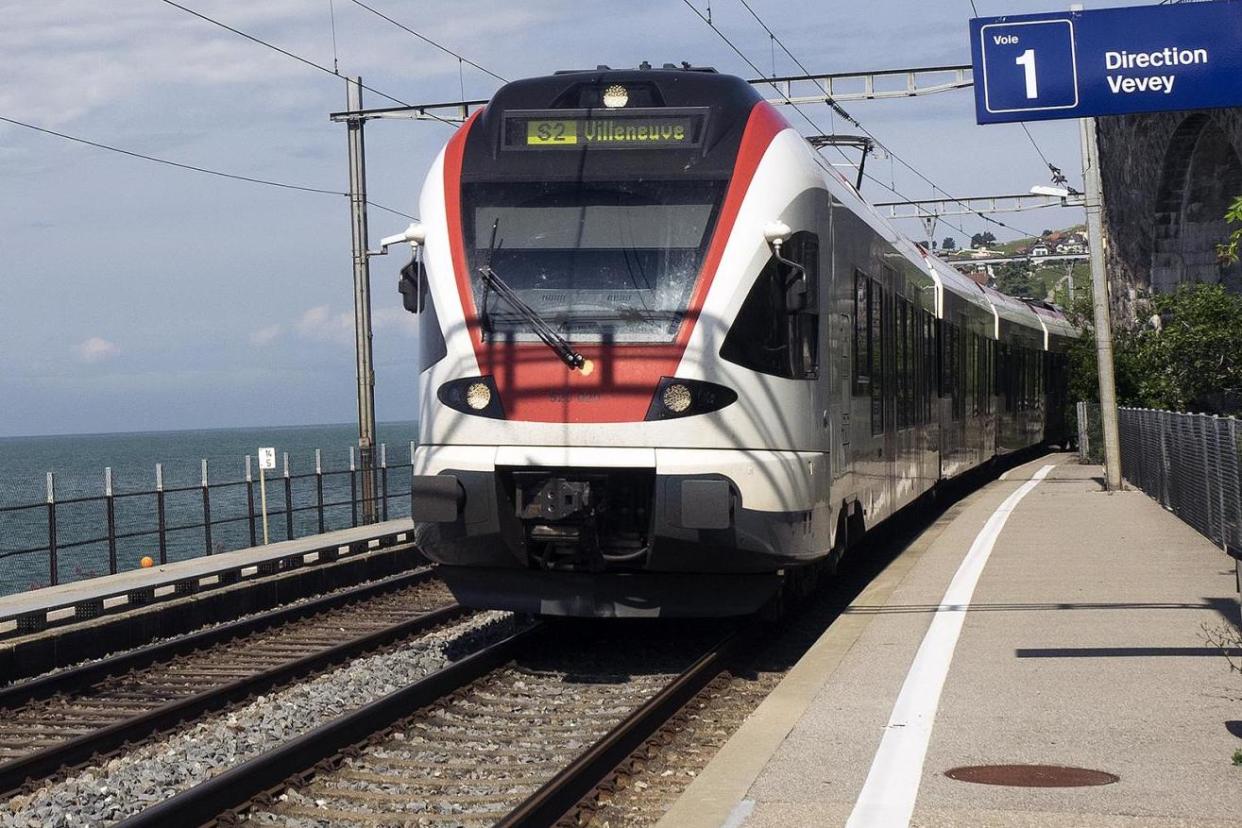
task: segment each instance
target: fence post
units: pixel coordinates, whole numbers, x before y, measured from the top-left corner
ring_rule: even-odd
[[[55,586],[59,583],[58,572],[57,526],[54,478],[54,473],[49,471],[46,475],[46,495],[48,526],[49,574],[49,586]]]
[[[356,468],[354,447],[352,445],[349,449],[350,495],[351,495],[351,523],[352,527],[358,527],[357,491]]]
[[[1080,463],[1086,464],[1089,460],[1090,454],[1089,425],[1087,421],[1087,402],[1079,400],[1076,404]]]
[[[315,465],[317,500],[318,531],[319,535],[325,532],[322,462],[321,451],[318,447],[315,451]]]
[[[1239,443],[1239,436],[1237,430],[1237,419],[1230,417],[1228,421],[1229,442],[1228,449],[1233,458],[1235,503],[1233,505],[1233,534],[1229,540],[1233,541],[1229,545],[1235,550],[1242,554],[1242,443]],[[1240,601],[1242,601],[1242,582],[1240,582]],[[1242,576],[1242,568],[1238,573]]]
[[[165,500],[162,463],[155,464],[156,486],[157,522],[159,553],[159,564],[167,564],[166,522],[165,517]]]
[[[388,470],[386,458],[386,444],[382,443],[380,445],[381,505],[381,518],[384,522],[388,520]]]
[[[1227,512],[1225,508],[1225,427],[1225,421],[1216,415],[1212,415],[1212,437],[1216,437],[1216,482],[1217,508],[1221,510],[1221,548],[1227,552],[1230,545],[1230,528],[1228,528]]]
[[[252,465],[252,455],[245,455],[245,479],[249,536],[251,548],[257,546],[255,506],[254,499]]]
[[[105,467],[104,489],[106,513],[107,535],[109,562],[109,574],[116,574],[118,570],[116,539],[115,509],[112,471],[112,467]]]
[[[212,534],[210,505],[209,482],[208,461],[204,457],[201,461],[201,475],[203,514],[205,545],[205,555],[212,555]]]
[[[293,519],[292,490],[292,484],[290,475],[289,458],[288,452],[283,452],[283,468],[285,503],[286,531],[286,540],[292,540],[294,536]]]

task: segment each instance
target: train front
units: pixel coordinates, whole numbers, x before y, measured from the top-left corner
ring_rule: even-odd
[[[786,529],[802,512],[771,503],[782,481],[766,477],[762,453],[774,446],[754,422],[764,415],[737,401],[748,374],[716,357],[730,328],[719,305],[737,301],[746,285],[725,285],[723,257],[756,168],[784,123],[744,81],[707,71],[665,69],[566,73],[508,84],[453,137],[431,170],[420,200],[422,247],[401,284],[408,308],[422,313],[421,430],[411,497],[419,542],[463,605],[545,614],[589,616],[715,615],[753,612],[770,596],[790,550]],[[746,246],[733,253],[757,272],[770,253],[756,225]]]

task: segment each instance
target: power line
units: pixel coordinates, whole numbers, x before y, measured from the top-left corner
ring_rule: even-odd
[[[894,159],[932,187],[934,191],[938,191],[951,198],[950,194],[890,149],[868,129],[841,109],[817,80],[812,80],[825,96],[830,106],[849,120],[849,122],[861,130]],[[746,0],[738,0],[766,32],[799,67],[806,76],[812,74],[802,62],[798,60],[779,38],[772,31]],[[980,218],[1016,232],[1024,232],[981,213],[976,213]],[[968,209],[966,204],[959,202]]]
[[[221,171],[162,158],[64,133],[0,115],[0,121],[72,142],[167,166],[233,180],[296,191],[348,197],[348,193],[340,191],[294,184]],[[414,216],[373,202],[366,202],[377,209],[414,220],[418,220]]]
[[[869,131],[834,102],[823,87],[816,82],[831,107],[854,125],[861,129],[892,158],[898,161],[928,182],[934,189],[952,198],[947,192],[940,188],[890,150]],[[722,39],[738,56],[760,76],[764,74],[722,31],[687,0],[681,0],[688,7]],[[771,87],[817,132],[822,130],[776,83],[768,82]],[[862,176],[905,200],[911,200],[907,195],[881,181],[872,175],[864,172]],[[1023,232],[1000,221],[973,210],[970,210],[982,219],[1017,233]],[[742,0],[743,4],[773,38],[777,39],[771,31],[747,4]],[[812,74],[789,51],[782,43],[781,47],[803,70],[807,75]],[[966,230],[944,219],[939,221],[967,236],[971,236]],[[849,159],[840,147],[835,148],[848,163]],[[971,208],[963,203],[963,207]]]
[[[1074,195],[1078,192],[1068,185],[1068,179],[1060,168],[1050,162],[1039,146],[1026,124],[1020,121],[1019,123],[1037,153],[1050,172],[1053,183],[1059,186],[1066,186],[1069,191]]]
[[[329,0],[331,37],[333,50],[333,74],[339,74],[339,67],[337,47],[337,37],[335,19],[334,5],[333,0]]]
[[[171,0],[160,0],[166,4],[262,46],[277,52],[301,63],[329,75],[340,78],[339,72],[330,68],[252,35]],[[410,103],[360,82],[361,87],[401,106],[410,106]],[[427,113],[433,118],[455,129],[457,125],[432,113]]]
[[[740,2],[765,31],[769,36],[770,42],[777,44],[788,57],[808,76],[812,74],[808,68],[786,47],[784,43],[767,25],[754,10],[746,0],[740,0]],[[851,116],[834,100],[823,85],[817,80],[812,80],[825,97],[827,105],[836,113],[840,115],[857,128],[862,128],[860,123]]]
[[[349,0],[355,5],[388,22],[437,49],[482,72],[503,83],[508,83],[507,79],[499,75],[428,37],[412,29],[380,11],[358,0]]]
[[[831,97],[823,86],[818,80],[813,80],[832,108],[847,119],[850,123],[860,129],[869,137],[886,153],[932,187],[934,192],[939,192],[950,198],[954,198],[950,194],[892,150],[872,132],[842,109]],[[808,76],[812,74],[802,62],[798,60],[777,36],[772,31],[746,0],[738,0],[766,32],[780,45],[782,49],[799,67]],[[970,211],[983,220],[1017,233],[1028,235],[1021,230],[977,211]],[[905,199],[909,199],[891,187],[884,185],[872,176],[864,175],[867,179],[872,180]],[[815,128],[819,129],[808,116],[795,106],[795,110]],[[711,27],[740,55],[740,50],[725,38],[715,26]],[[792,101],[779,88],[772,84],[786,101],[792,105]],[[743,55],[744,60],[758,71],[756,67]],[[957,202],[967,209],[972,209],[963,202]],[[700,20],[704,17],[699,14]],[[958,228],[960,232],[966,232]]]

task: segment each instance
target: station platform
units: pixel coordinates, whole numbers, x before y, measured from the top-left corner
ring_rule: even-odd
[[[1240,623],[1233,559],[1139,491],[1103,493],[1100,467],[1078,465],[1073,455],[1053,454],[1019,466],[954,505],[864,589],[721,750],[659,823],[662,828],[762,828],[846,825],[850,828],[917,826],[1145,826],[1231,826],[1242,824],[1242,769],[1231,761],[1242,745],[1242,681],[1204,631]],[[1030,768],[984,769],[999,785],[957,780],[945,773],[965,766],[1044,765],[1104,772],[1117,781],[1085,787],[1027,787],[1037,776]]]
[[[0,597],[0,685],[47,670],[214,624],[232,621],[244,614],[258,612],[324,593],[399,574],[425,562],[413,545],[413,524],[409,517],[118,573]]]

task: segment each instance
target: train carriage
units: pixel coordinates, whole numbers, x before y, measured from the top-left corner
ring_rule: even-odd
[[[452,137],[431,168],[420,198],[421,222],[405,233],[417,251],[400,284],[407,309],[421,314],[420,424],[412,502],[419,542],[465,605],[582,616],[719,615],[753,612],[798,573],[830,567],[849,544],[944,480],[1005,453],[1049,440],[1051,383],[1065,381],[1045,355],[1074,333],[1061,315],[983,289],[896,232],[747,82],[706,69],[669,68],[569,72],[507,84]]]

